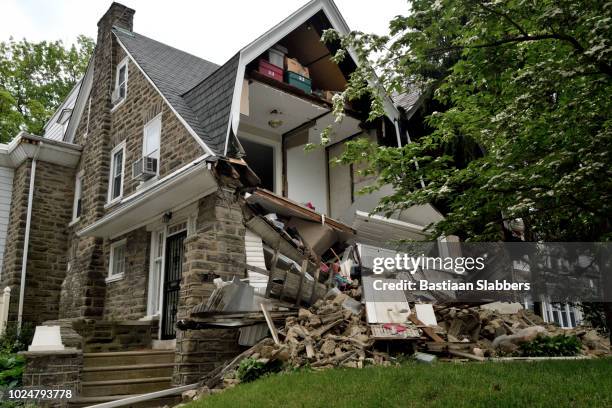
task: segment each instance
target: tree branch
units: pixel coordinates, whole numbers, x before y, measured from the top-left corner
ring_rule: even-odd
[[[525,29],[523,28],[516,22],[506,14],[498,11],[486,6],[481,2],[478,2],[478,5],[482,8],[491,13],[501,17],[508,21],[511,25],[512,25],[524,36],[529,36],[529,35]]]
[[[471,49],[490,48],[512,43],[516,43],[536,41],[552,39],[570,43],[575,50],[581,55],[597,66],[601,72],[609,76],[612,76],[612,66],[604,62],[596,60],[583,54],[585,51],[581,44],[574,38],[568,35],[560,33],[550,33],[552,34],[524,35],[517,37],[510,37],[483,44],[456,46],[436,49],[429,55],[437,55],[449,52],[467,49]]]

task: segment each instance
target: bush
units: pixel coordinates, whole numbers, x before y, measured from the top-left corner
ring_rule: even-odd
[[[28,322],[23,323],[20,332],[16,322],[10,322],[7,326],[4,334],[0,338],[0,354],[9,354],[27,350],[28,345],[31,344],[34,334],[34,326]]]
[[[239,366],[236,373],[238,379],[244,383],[253,381],[261,377],[271,373],[279,372],[282,369],[280,361],[276,361],[265,363],[262,361],[252,358],[246,358],[240,362]]]
[[[576,356],[581,350],[581,343],[576,336],[566,336],[562,334],[548,337],[546,336],[538,337],[530,342],[522,343],[519,347],[519,353],[521,356],[534,357],[547,356],[551,357],[560,356]]]
[[[22,355],[14,354],[0,354],[0,385],[4,386],[13,387],[20,385],[24,369],[25,359]]]

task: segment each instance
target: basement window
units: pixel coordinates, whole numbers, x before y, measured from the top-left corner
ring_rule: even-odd
[[[119,241],[112,243],[110,248],[109,267],[108,277],[106,279],[106,283],[111,282],[122,279],[124,276],[125,271],[126,255],[126,240],[124,239]]]

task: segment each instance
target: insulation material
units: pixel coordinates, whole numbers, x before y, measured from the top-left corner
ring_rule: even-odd
[[[415,304],[415,310],[417,318],[424,324],[430,326],[437,326],[437,322],[432,304]]]
[[[263,274],[249,270],[247,266],[254,266],[259,268],[266,269],[262,238],[249,229],[247,227],[245,234],[245,246],[247,269],[247,274],[250,286],[254,287],[259,294],[262,289],[264,292],[269,278]]]

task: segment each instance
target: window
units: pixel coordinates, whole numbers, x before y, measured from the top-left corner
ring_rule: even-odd
[[[75,181],[75,189],[73,207],[73,221],[77,221],[80,217],[82,210],[82,177],[83,173],[81,172],[77,173]]]
[[[151,249],[151,265],[149,277],[149,284],[148,305],[147,316],[153,316],[158,315],[160,311],[160,288],[164,256],[164,230],[152,232]]]
[[[106,281],[110,282],[124,278],[123,277],[125,272],[126,252],[126,239],[119,241],[111,244],[110,250],[109,265],[109,272]]]
[[[160,147],[161,125],[161,114],[150,121],[144,126],[143,137],[143,157],[153,158],[156,159],[156,171],[159,176],[159,167]]]
[[[111,161],[109,183],[109,193],[108,202],[111,203],[120,199],[123,194],[123,181],[125,158],[125,141],[112,150],[111,155]]]
[[[118,103],[124,100],[126,96],[127,92],[128,66],[128,61],[127,56],[123,61],[119,63],[116,70],[115,83],[115,88],[113,92],[112,99],[113,104],[118,105]]]

